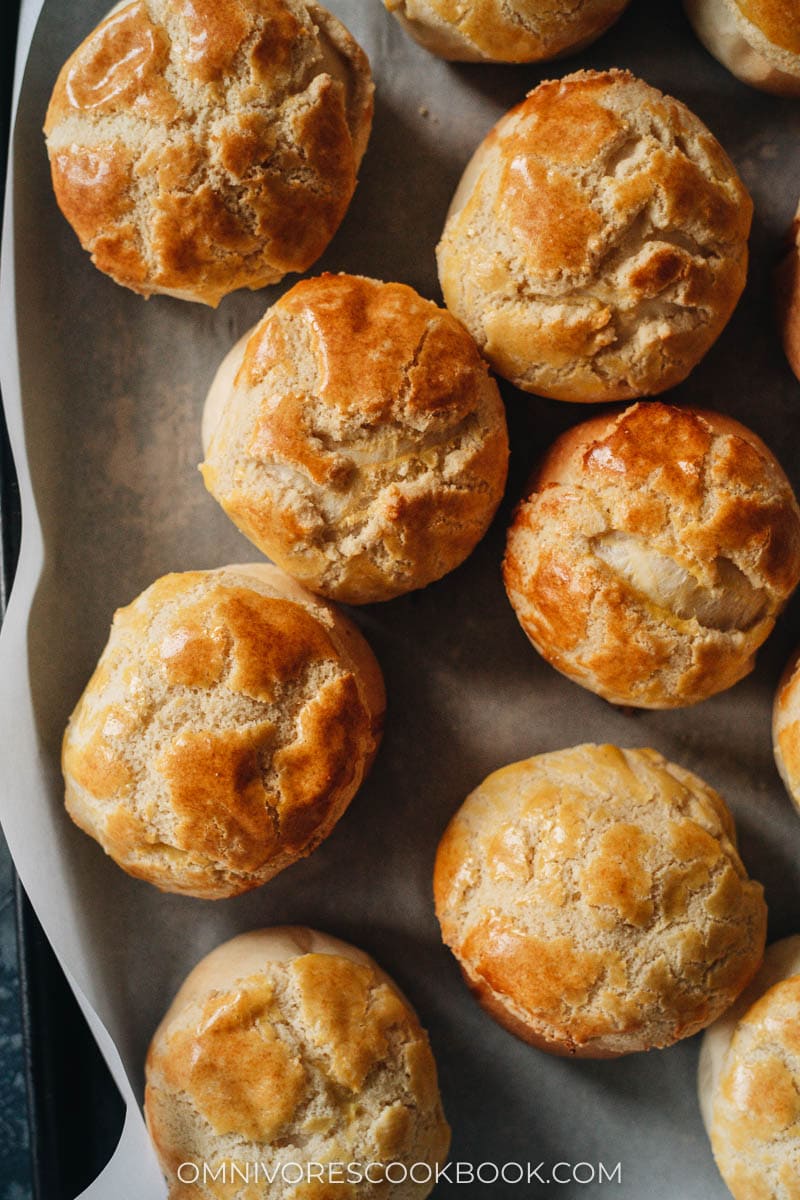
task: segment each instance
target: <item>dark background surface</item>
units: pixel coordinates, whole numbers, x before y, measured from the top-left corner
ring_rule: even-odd
[[[8,849],[0,831],[0,1200],[70,1200],[93,1180],[112,1152],[122,1125],[123,1106],[69,987],[14,872]],[[21,532],[19,498],[3,415],[0,405],[0,619],[5,610],[18,555]],[[2,162],[1,197],[4,189],[19,0],[5,0],[0,17],[0,94]]]
[[[0,1200],[21,1200],[32,1192],[32,1171],[27,1100],[25,1049],[23,1043],[23,1017],[17,935],[18,904],[22,902],[16,891],[16,879],[7,847],[0,832]],[[19,542],[19,506],[3,416],[0,409],[0,619],[4,612]],[[0,136],[3,148],[2,184],[5,180],[5,148],[8,144],[8,136],[18,4],[10,0],[3,12],[0,43]]]

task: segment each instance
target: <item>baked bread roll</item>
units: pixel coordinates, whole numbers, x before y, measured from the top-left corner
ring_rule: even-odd
[[[215,949],[190,973],[154,1036],[147,1056],[145,1109],[148,1125],[174,1200],[213,1193],[256,1200],[321,1200],[338,1196],[358,1200],[421,1200],[433,1190],[434,1180],[424,1181],[445,1160],[451,1138],[439,1097],[436,1068],[427,1037],[410,1005],[392,982],[366,954],[334,938],[303,928],[283,927],[243,934]],[[339,1164],[328,1185],[309,1172],[310,1182],[298,1185],[299,1168]],[[229,1191],[187,1186],[206,1169],[221,1183],[238,1182]],[[343,1173],[352,1167],[362,1170],[360,1181]],[[390,1182],[381,1181],[381,1167],[390,1165]]]
[[[784,349],[790,366],[796,376],[800,381],[800,205],[798,209],[788,236],[788,247],[776,273],[776,293],[778,321]]]
[[[796,807],[800,808],[800,649],[790,658],[779,684],[775,697],[772,726],[773,746],[776,764],[787,790]]]
[[[442,934],[481,1005],[502,1025],[527,1042],[553,1053],[601,1059],[668,1045],[703,1028],[728,1007],[757,970],[763,952],[767,914],[760,885],[749,880],[738,855],[732,818],[722,799],[700,779],[649,750],[622,750],[612,746],[584,745],[535,757],[492,773],[467,799],[448,826],[435,857],[434,892]]]
[[[776,459],[757,436],[729,417],[650,402],[586,422],[565,433],[545,455],[511,521],[504,564],[506,591],[524,631],[542,656],[571,679],[613,703],[658,709],[691,705],[731,686],[752,670],[756,650],[763,643],[800,578],[800,511],[790,486]]]
[[[406,286],[345,275],[327,275],[299,283],[270,308],[257,327],[237,344],[223,363],[209,394],[204,417],[205,462],[200,466],[207,487],[241,531],[281,567],[315,591],[350,604],[386,600],[435,581],[461,563],[485,533],[502,496],[507,474],[508,441],[503,403],[472,338],[452,316]]]
[[[685,9],[698,37],[713,56],[743,82],[764,91],[787,96],[800,96],[800,13],[795,0],[684,0]]]
[[[477,150],[456,191],[437,252],[441,285],[448,308],[468,327],[493,368],[523,390],[559,400],[589,402],[624,400],[658,393],[683,381],[727,324],[745,284],[752,203],[730,160],[710,132],[687,108],[624,71],[601,72],[584,71],[542,84],[497,124]]]
[[[800,936],[793,936],[768,946],[761,970],[736,1004],[705,1033],[700,1056],[698,1086],[702,1115],[721,1175],[735,1200],[794,1200],[800,1193],[800,1027]]]
[[[109,641],[66,729],[62,758],[68,814],[127,872],[168,891],[212,899],[234,895],[260,885],[316,847],[328,835],[361,784],[379,744],[385,701],[381,672],[365,640],[348,620],[271,566],[262,564],[165,575],[115,616]]]
[[[394,14],[409,34],[422,46],[443,58],[456,61],[523,62],[542,61],[580,50],[600,36],[621,14],[630,0],[590,0],[568,7],[550,0],[484,0],[468,5],[452,0],[384,0],[386,8]]]
[[[257,289],[309,268],[327,247],[350,202],[371,126],[373,86],[367,58],[342,24],[314,0],[133,0],[114,9],[67,61],[56,82],[44,125],[57,203],[97,267],[122,284],[146,296],[159,293],[213,305],[237,288]]]

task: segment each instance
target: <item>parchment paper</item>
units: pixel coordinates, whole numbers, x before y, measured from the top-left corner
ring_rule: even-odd
[[[109,0],[47,0],[21,77],[3,248],[2,383],[25,508],[22,557],[0,648],[0,817],[22,881],[73,985],[129,1107],[118,1155],[86,1195],[104,1200],[153,1200],[165,1194],[138,1108],[147,1040],[183,976],[203,953],[240,930],[278,922],[304,922],[353,941],[373,954],[411,997],[431,1033],[457,1160],[622,1163],[622,1185],[439,1185],[437,1196],[612,1195],[638,1200],[721,1200],[727,1193],[713,1165],[695,1099],[696,1039],[665,1052],[596,1064],[555,1060],[526,1047],[494,1025],[471,1000],[438,934],[429,890],[437,836],[465,795],[490,771],[513,760],[589,739],[653,747],[705,777],[727,797],[737,817],[745,861],[766,886],[773,938],[799,931],[800,827],[772,763],[769,723],[772,690],[798,632],[799,605],[792,606],[761,655],[756,673],[730,692],[689,711],[628,716],[561,678],[530,649],[504,597],[499,572],[504,527],[533,457],[559,431],[590,411],[506,392],[514,451],[507,500],[489,536],[463,568],[421,593],[355,613],[385,669],[390,703],[387,735],[373,773],[332,836],[312,857],[246,897],[215,903],[164,895],[126,876],[63,815],[58,760],[61,731],[106,638],[112,612],[164,572],[247,560],[254,555],[204,490],[197,467],[202,399],[219,359],[282,289],[228,297],[216,312],[165,298],[145,302],[97,273],[55,208],[40,126],[60,63],[103,14]],[[695,41],[676,0],[636,0],[616,29],[580,57],[541,69],[444,65],[408,41],[377,0],[329,0],[370,54],[378,86],[375,129],[351,212],[318,269],[345,270],[401,280],[438,299],[433,252],[453,188],[474,146],[498,116],[541,79],[581,66],[625,66],[684,100],[708,123],[735,159],[757,202],[748,291],[725,335],[674,399],[722,409],[747,422],[776,449],[799,485],[800,389],[783,361],[770,310],[769,274],[800,191],[800,107],[739,86]],[[23,59],[39,4],[23,4]]]

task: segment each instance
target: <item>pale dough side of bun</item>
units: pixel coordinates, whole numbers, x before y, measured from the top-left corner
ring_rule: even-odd
[[[698,37],[713,56],[743,82],[760,90],[783,96],[800,96],[800,14],[787,15],[787,4],[774,0],[684,0],[686,11]]]

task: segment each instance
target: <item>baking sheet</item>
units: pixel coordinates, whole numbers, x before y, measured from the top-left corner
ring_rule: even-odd
[[[145,302],[95,272],[55,207],[40,128],[52,83],[64,58],[104,13],[108,0],[47,0],[20,81],[3,257],[2,381],[23,499],[23,550],[0,649],[0,818],[25,887],[89,1018],[129,1108],[118,1156],[86,1196],[156,1200],[165,1194],[138,1110],[149,1037],[182,977],[203,953],[240,930],[278,922],[303,922],[351,940],[373,954],[412,998],[431,1034],[453,1137],[452,1160],[622,1164],[622,1183],[438,1185],[436,1196],[611,1195],[638,1200],[721,1200],[727,1193],[714,1168],[694,1097],[697,1039],[658,1053],[603,1064],[552,1059],[513,1040],[474,1005],[439,938],[429,890],[436,840],[459,802],[488,772],[514,759],[587,740],[649,746],[702,775],[725,795],[737,816],[745,863],[766,886],[772,938],[799,931],[800,827],[773,766],[769,730],[772,693],[785,658],[800,633],[800,604],[793,604],[761,655],[756,673],[727,694],[685,712],[626,715],[559,677],[529,647],[505,599],[499,573],[504,526],[532,459],[558,431],[590,414],[587,409],[529,398],[506,387],[513,451],[508,497],[489,535],[464,567],[424,592],[354,613],[385,669],[390,705],[386,738],[372,775],[331,837],[308,859],[250,895],[215,904],[163,894],[125,875],[63,815],[58,764],[60,733],[107,637],[111,614],[161,573],[246,560],[254,554],[206,493],[197,470],[202,399],[220,358],[284,288],[228,297],[216,312],[161,297]],[[337,238],[315,270],[345,270],[404,281],[438,300],[433,251],[453,189],[471,150],[498,116],[541,79],[581,66],[625,66],[688,103],[722,140],[755,196],[753,263],[746,295],[720,342],[673,399],[725,410],[749,424],[777,450],[796,487],[800,484],[800,388],[783,361],[770,312],[770,273],[800,192],[800,106],[745,89],[720,68],[695,41],[676,0],[636,0],[613,32],[576,59],[542,68],[447,65],[408,41],[377,0],[329,0],[370,54],[378,86],[375,128],[354,203]],[[29,39],[39,4],[23,5],[23,47]]]

